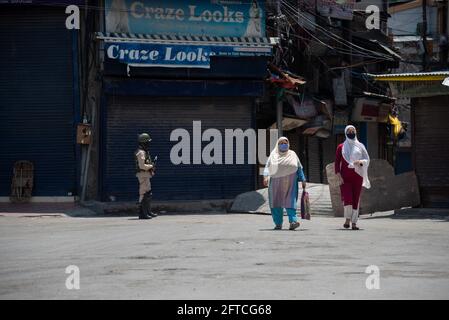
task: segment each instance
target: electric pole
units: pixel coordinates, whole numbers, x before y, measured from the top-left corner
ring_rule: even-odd
[[[278,131],[278,137],[281,137],[283,134],[282,126],[283,108],[281,89],[278,89],[278,93],[276,96],[276,120]],[[277,16],[276,20],[277,26],[277,35],[279,43],[278,44],[280,50],[281,44],[281,32],[280,25],[281,13],[280,0],[277,0]]]
[[[428,53],[427,50],[427,37],[426,39],[427,31],[427,0],[422,0],[422,26],[421,30],[422,34],[422,38],[424,53],[423,51],[422,63],[423,71],[426,71],[428,67],[427,64]]]

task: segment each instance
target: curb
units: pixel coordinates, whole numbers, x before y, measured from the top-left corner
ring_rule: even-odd
[[[403,209],[398,209],[394,211],[394,217],[399,218],[411,218],[422,219],[426,218],[441,219],[449,219],[449,208],[405,208]]]
[[[152,207],[153,211],[164,214],[170,213],[187,214],[216,213],[228,213],[233,201],[234,200],[213,200],[187,201],[153,202]],[[84,207],[94,212],[98,215],[105,216],[135,216],[138,212],[138,206],[136,202],[110,202],[88,201],[89,202],[79,203]]]

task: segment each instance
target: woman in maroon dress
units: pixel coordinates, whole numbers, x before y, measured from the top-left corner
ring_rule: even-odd
[[[364,145],[357,140],[356,133],[356,128],[350,125],[345,128],[345,134],[346,138],[345,142],[339,145],[336,150],[335,171],[340,182],[340,187],[343,205],[344,205],[344,215],[346,220],[343,228],[349,228],[352,221],[352,230],[359,230],[356,224],[358,219],[359,211],[360,198],[362,187],[370,188],[370,183],[368,177],[368,168],[370,160],[368,153]]]

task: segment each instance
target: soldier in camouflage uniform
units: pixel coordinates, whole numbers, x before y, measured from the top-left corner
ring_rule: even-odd
[[[151,139],[148,133],[143,133],[139,135],[138,140],[139,146],[135,153],[136,172],[136,176],[139,182],[139,219],[150,219],[157,216],[155,213],[151,212],[151,208],[152,192],[150,179],[154,176],[155,172],[154,164],[149,153],[149,146]]]

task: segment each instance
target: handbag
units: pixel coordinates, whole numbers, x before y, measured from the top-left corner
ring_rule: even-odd
[[[301,217],[302,219],[311,220],[310,209],[309,193],[307,191],[303,190],[301,198]]]

